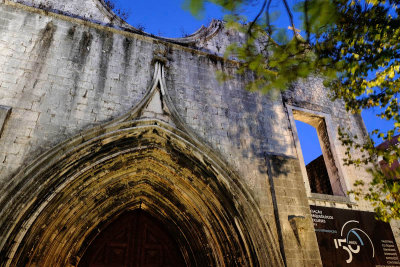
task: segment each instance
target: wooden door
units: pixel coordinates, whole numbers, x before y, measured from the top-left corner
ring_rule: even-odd
[[[109,225],[99,234],[86,251],[79,264],[80,267],[84,267],[88,266],[93,267],[155,267],[161,266],[170,267],[176,267],[185,266],[183,258],[176,243],[166,229],[160,222],[150,215],[143,211],[139,210],[125,213]]]

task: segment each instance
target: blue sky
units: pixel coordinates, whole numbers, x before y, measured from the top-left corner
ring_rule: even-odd
[[[144,27],[144,31],[150,33],[165,37],[181,37],[186,34],[190,34],[196,31],[203,25],[207,26],[213,18],[219,19],[223,19],[225,13],[220,8],[212,4],[207,4],[206,9],[200,18],[194,17],[188,10],[184,8],[184,0],[115,0],[117,7],[121,8],[128,11],[130,15],[127,22],[136,27]],[[315,137],[316,133],[306,124],[301,123],[297,125],[298,131],[304,133],[300,138],[301,145],[305,148],[310,148],[308,153],[304,153],[304,156],[306,164],[321,154],[320,148],[316,146]],[[377,128],[390,129],[391,123],[378,119],[375,115],[377,111],[364,111],[362,115],[368,131],[370,132]],[[276,20],[276,24],[280,27],[286,28],[289,24],[285,14],[283,5],[273,6],[273,10],[282,15]],[[261,0],[254,6],[248,6],[243,11],[250,20],[255,17],[259,7],[262,2]],[[295,22],[296,28],[302,29],[298,18],[295,13]],[[288,0],[289,4],[294,5],[297,1],[295,0]],[[376,138],[375,143],[381,143]]]
[[[134,26],[144,26],[146,32],[165,37],[181,37],[185,34],[190,34],[198,30],[202,25],[207,26],[213,18],[219,19],[223,19],[225,14],[221,8],[213,4],[207,3],[205,12],[198,17],[194,17],[185,7],[185,0],[114,0],[117,6],[123,8],[128,11],[130,15],[127,22]],[[252,6],[246,8],[244,11],[249,18],[255,16],[257,8]]]

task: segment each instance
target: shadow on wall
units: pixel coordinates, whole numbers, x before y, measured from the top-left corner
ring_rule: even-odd
[[[104,31],[73,25],[64,31],[51,21],[39,32],[31,52],[32,56],[30,61],[26,63],[26,68],[30,70],[24,79],[19,79],[16,87],[22,90],[16,106],[21,108],[26,103],[32,103],[37,104],[40,114],[30,135],[32,146],[27,148],[25,162],[27,162],[54,146],[77,134],[82,131],[108,121],[125,113],[140,101],[152,77],[151,58],[146,57],[152,54],[152,44],[141,43],[134,39]],[[65,54],[61,57],[56,55],[61,52]],[[58,66],[52,69],[48,66]]]
[[[204,56],[189,56],[188,60],[177,54],[173,53],[171,56],[173,61],[168,71],[167,80],[167,86],[175,105],[180,113],[198,136],[212,147],[218,149],[220,153],[238,166],[243,170],[247,168],[246,163],[240,161],[245,159],[252,164],[251,169],[256,163],[259,173],[266,173],[266,159],[271,155],[281,155],[282,161],[286,156],[292,158],[292,140],[289,135],[287,119],[279,96],[275,101],[270,96],[244,90],[246,83],[251,77],[238,75],[234,73],[235,66]],[[231,75],[235,75],[235,79],[229,80],[221,84],[215,78],[217,69],[224,71]],[[287,174],[287,170],[281,169],[285,174]]]

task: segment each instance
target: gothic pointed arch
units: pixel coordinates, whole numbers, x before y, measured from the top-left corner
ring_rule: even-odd
[[[86,250],[105,225],[126,211],[141,209],[161,221],[176,239],[186,265],[191,266],[283,266],[282,259],[275,239],[268,224],[263,219],[252,196],[240,179],[221,159],[218,155],[196,138],[182,122],[169,99],[166,89],[162,64],[156,62],[154,79],[141,103],[129,113],[109,123],[92,129],[61,144],[44,154],[16,175],[10,185],[9,194],[1,197],[1,206],[5,207],[0,213],[0,244],[2,261],[8,266],[77,266]]]

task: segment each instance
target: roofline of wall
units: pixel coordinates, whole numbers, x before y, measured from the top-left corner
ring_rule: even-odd
[[[117,28],[112,25],[102,25],[89,20],[85,20],[80,18],[76,18],[62,14],[56,13],[38,8],[14,2],[7,0],[0,0],[0,4],[2,3],[5,5],[24,10],[24,11],[52,17],[58,19],[82,25],[88,27],[100,30],[106,31],[125,36],[126,37],[134,38],[151,42],[156,42],[161,43],[167,46],[187,51],[188,52],[195,53],[201,56],[211,57],[213,60],[231,64],[237,67],[240,65],[240,62],[235,60],[225,58],[221,56],[203,51],[189,46],[191,43],[181,42],[177,42],[178,39],[168,39],[149,34],[142,32],[133,32],[133,30],[128,28]],[[202,29],[206,27],[202,27]]]

